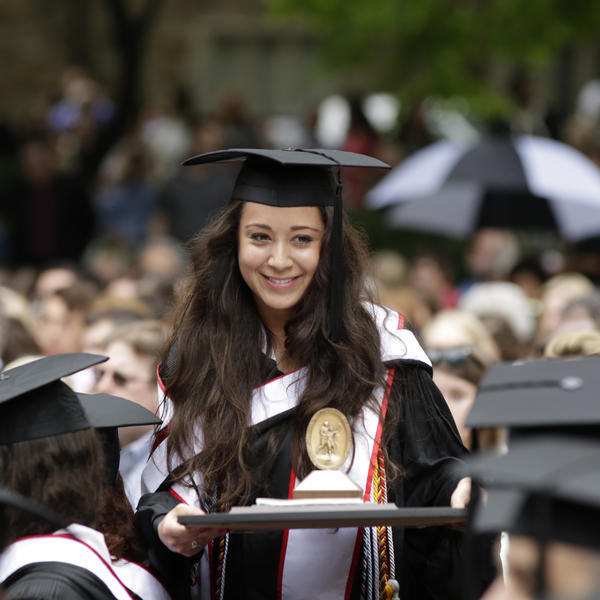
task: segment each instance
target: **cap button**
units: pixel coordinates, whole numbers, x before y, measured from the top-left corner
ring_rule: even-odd
[[[573,391],[579,389],[583,386],[583,382],[581,378],[573,376],[569,376],[562,379],[561,378],[560,385],[561,388],[567,391]]]

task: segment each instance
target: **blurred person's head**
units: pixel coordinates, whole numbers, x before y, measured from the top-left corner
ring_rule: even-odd
[[[506,279],[519,258],[519,246],[515,236],[510,230],[487,228],[478,231],[474,237],[466,257],[468,268],[474,277],[484,280]]]
[[[469,449],[483,451],[498,450],[504,447],[506,434],[504,428],[483,428],[473,429],[466,427],[465,422],[474,404],[479,383],[486,371],[492,363],[489,358],[479,352],[476,346],[460,346],[440,349],[427,348],[426,351],[432,361],[434,382],[439,389],[447,403],[455,422],[464,445]]]
[[[34,324],[33,315],[29,301],[21,294],[8,287],[0,286],[0,363],[6,363],[23,354],[39,352],[32,335]]]
[[[0,335],[6,335],[6,340],[11,342],[5,344],[1,356],[1,361],[5,366],[24,356],[41,354],[41,350],[30,330],[24,326],[21,320],[10,317],[4,319],[2,326],[3,330]]]
[[[422,329],[425,325],[439,309],[439,306],[436,298],[422,290],[418,290],[406,285],[395,285],[397,286],[382,287],[379,291],[379,298],[382,304],[394,310],[403,315],[406,327],[412,330],[419,336]]]
[[[542,294],[544,284],[548,276],[541,263],[536,257],[527,257],[516,263],[512,269],[509,276],[509,280],[519,286],[530,299],[539,299]]]
[[[497,343],[503,360],[512,360],[523,357],[527,352],[535,331],[536,322],[532,305],[530,300],[520,287],[510,282],[485,282],[472,285],[461,298],[459,304],[460,308],[477,316],[488,330]]]
[[[512,361],[522,359],[531,355],[531,345],[525,343],[518,338],[510,324],[504,317],[498,315],[490,314],[488,315],[482,315],[478,318],[486,328],[496,343],[499,349],[501,360],[506,361]]]
[[[93,301],[85,315],[86,327],[82,337],[82,352],[102,354],[108,338],[117,328],[135,321],[151,318],[153,315],[151,310],[140,298],[125,298],[104,293]]]
[[[595,292],[589,295],[569,301],[562,310],[560,316],[562,325],[569,323],[591,322],[593,328],[597,328],[600,323],[600,292]]]
[[[66,356],[39,364],[40,368],[18,373],[5,379],[14,381],[4,392],[5,398],[1,405],[2,438],[0,442],[0,486],[18,493],[52,510],[68,524],[76,523],[97,529],[104,534],[111,556],[123,557],[138,561],[143,561],[146,551],[133,524],[133,513],[125,495],[121,478],[117,475],[113,482],[110,443],[112,425],[101,425],[97,430],[91,426],[90,404],[87,400],[98,402],[102,399],[76,397],[68,387],[74,375],[46,383],[48,376],[69,372],[78,363],[82,365],[82,357]],[[4,540],[10,542],[22,537],[50,533],[57,529],[55,525],[35,521],[17,511],[6,509],[2,514],[6,531],[2,531]],[[14,361],[8,368],[22,367],[41,357],[29,356]],[[108,415],[91,411],[95,419],[106,420]],[[122,418],[116,410],[108,419],[117,422]],[[118,459],[118,440],[116,446]]]
[[[104,352],[110,359],[96,368],[97,378],[95,391],[120,396],[135,402],[155,413],[158,411],[158,396],[156,384],[156,369],[160,355],[163,351],[168,338],[168,327],[158,320],[140,320],[115,329],[106,341]],[[152,429],[151,425],[119,428],[119,437],[122,447],[134,441]]]
[[[477,316],[466,311],[457,309],[446,309],[437,313],[424,327],[421,334],[423,345],[429,348],[447,348],[460,346],[477,347],[479,351],[487,360],[495,361],[500,359],[500,350],[488,331]]]
[[[544,357],[549,358],[557,358],[573,356],[583,356],[600,355],[600,331],[594,330],[574,330],[561,333],[550,339],[546,345],[544,351]]]
[[[90,282],[79,281],[67,288],[60,289],[52,295],[43,298],[39,306],[39,312],[37,316],[35,332],[36,340],[44,354],[80,352],[82,336],[85,329],[85,314],[89,306],[97,294],[97,287]]]
[[[486,489],[484,501],[474,503],[469,527],[474,534],[506,532],[510,538],[505,546],[504,577],[506,584],[504,591],[496,586],[481,599],[502,598],[593,600],[600,591],[600,537],[597,532],[600,515],[600,488],[597,484],[600,446],[596,437],[581,436],[573,432],[568,435],[561,434],[529,436],[511,444],[509,451],[501,455],[481,454],[466,458],[464,473],[472,476],[475,481]],[[564,368],[582,360],[536,361],[548,375],[560,364]],[[504,392],[518,395],[527,388],[518,385]],[[522,397],[512,407],[528,408],[527,397]],[[565,387],[562,391],[552,391],[554,398],[573,393]],[[565,398],[573,416],[577,409]],[[589,390],[585,394],[592,400],[595,391]],[[539,391],[527,394],[530,401]],[[519,370],[522,366],[516,365],[509,369]],[[526,387],[532,383],[521,381]],[[593,369],[593,360],[587,362]],[[534,402],[539,410],[542,404]]]
[[[14,290],[5,286],[0,286],[0,309],[6,318],[13,318],[20,321],[26,329],[33,330],[33,315],[30,303],[25,296]]]
[[[67,288],[74,284],[80,277],[77,267],[69,264],[58,264],[51,265],[41,270],[38,274],[34,283],[33,292],[33,298],[40,299],[55,294],[58,290]]]
[[[122,277],[129,276],[134,268],[135,260],[133,248],[128,244],[122,240],[106,237],[93,239],[84,251],[83,262],[88,272],[91,274],[104,286],[108,285],[110,282]]]
[[[456,297],[448,297],[448,290],[452,288],[453,274],[450,265],[441,257],[432,252],[422,252],[415,257],[411,262],[409,270],[409,281],[412,286],[431,294],[438,299],[438,303],[444,308],[450,308],[456,305]]]
[[[107,284],[104,289],[105,293],[117,298],[131,300],[138,299],[140,295],[140,281],[138,277],[133,275],[129,276],[124,276],[116,278]]]
[[[181,276],[186,270],[188,266],[188,256],[184,248],[180,242],[173,237],[160,236],[149,239],[141,248],[138,255],[138,266],[142,278],[147,277],[170,281],[173,281]]]
[[[474,449],[498,449],[504,440],[503,433],[499,428],[487,428],[474,432],[464,424],[474,403],[478,384],[488,368],[499,358],[498,349],[493,339],[482,323],[472,314],[457,310],[444,310],[439,313],[423,328],[422,339],[433,366],[433,380],[446,400],[465,446]]]
[[[402,255],[395,251],[391,250],[381,250],[371,254],[370,259],[370,274],[378,288],[383,288],[397,286],[406,283],[407,269],[406,261]]]
[[[561,323],[561,313],[571,301],[592,295],[595,291],[594,285],[588,278],[579,273],[564,273],[552,277],[545,283],[541,300],[542,304],[542,311],[538,321],[537,340],[538,346],[542,347],[557,331]]]

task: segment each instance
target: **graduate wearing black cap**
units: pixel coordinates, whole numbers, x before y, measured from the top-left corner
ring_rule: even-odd
[[[600,371],[597,357],[572,358],[495,363],[487,372],[479,385],[475,402],[466,422],[468,427],[506,427],[509,433],[509,441],[542,433],[558,433],[597,438],[600,434],[600,403],[597,398],[600,387]]]
[[[482,533],[505,531],[511,535],[507,555],[508,573],[506,587],[497,586],[486,595],[486,600],[544,598],[588,600],[600,597],[600,442],[586,437],[540,434],[526,439],[516,440],[507,455],[487,455],[473,456],[462,470],[486,488],[487,501],[477,506],[473,521],[474,531]]]
[[[107,357],[85,354],[49,356],[0,373],[0,486],[25,496],[27,501],[47,506],[56,516],[33,519],[21,509],[5,508],[3,515],[3,543],[9,544],[0,557],[0,581],[8,599],[42,598],[47,599],[127,599],[136,598],[168,600],[169,594],[159,581],[144,568],[112,553],[102,533],[93,528],[99,521],[114,482],[116,470],[111,473],[98,431],[109,432],[120,426],[161,422],[152,413],[130,401],[105,394],[77,394],[60,379],[103,361]]]
[[[508,453],[506,457],[482,455],[469,462],[468,470],[486,489],[489,499],[485,510],[478,506],[477,529],[489,532],[507,530],[539,539],[545,529],[548,539],[578,542],[564,535],[588,536],[599,541],[598,525],[584,524],[589,515],[582,506],[568,511],[565,503],[560,514],[546,513],[539,507],[550,506],[549,500],[540,499],[539,492],[549,494],[569,483],[577,472],[577,462],[594,452],[593,444],[600,438],[600,404],[598,400],[600,377],[597,357],[585,357],[497,363],[488,370],[480,384],[474,406],[467,419],[467,425],[475,427],[503,426],[508,430]],[[581,518],[579,524],[569,521],[577,513]],[[586,468],[595,461],[591,459],[583,461]]]
[[[208,227],[199,232],[191,249],[193,272],[188,289],[175,309],[176,323],[170,352],[163,359],[160,372],[164,393],[169,396],[173,415],[168,427],[157,438],[157,447],[144,472],[141,485],[147,492],[138,505],[137,520],[151,547],[151,563],[176,586],[178,598],[189,598],[192,590],[202,598],[256,598],[379,597],[392,578],[399,580],[401,598],[459,598],[456,566],[462,534],[443,528],[408,530],[385,528],[286,531],[228,535],[215,530],[201,531],[178,524],[177,516],[253,503],[257,496],[289,498],[296,484],[312,470],[304,438],[310,418],[322,407],[335,408],[343,413],[352,427],[354,452],[343,467],[365,491],[366,500],[381,499],[407,506],[449,505],[454,492],[455,507],[465,502],[465,486],[447,468],[466,452],[444,400],[431,381],[431,363],[397,313],[373,304],[365,287],[367,252],[363,242],[342,213],[341,167],[383,168],[388,166],[368,156],[331,150],[270,150],[236,149],[200,155],[183,163],[189,165],[244,160],[229,203]]]

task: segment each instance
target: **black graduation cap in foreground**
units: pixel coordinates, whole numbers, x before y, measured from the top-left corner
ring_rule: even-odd
[[[479,384],[475,402],[465,424],[470,427],[485,427],[506,426],[513,430],[523,428],[543,428],[555,430],[570,427],[572,431],[584,431],[585,427],[600,425],[600,400],[598,394],[600,387],[600,360],[596,357],[507,362],[497,363],[490,367]]]
[[[600,549],[600,442],[583,438],[556,435],[552,436],[543,435],[514,442],[507,454],[484,454],[467,457],[461,473],[471,476],[487,490],[487,502],[477,507],[473,523],[474,529],[479,532],[506,531],[536,538],[543,541],[554,540]]]
[[[282,207],[315,206],[334,206],[331,259],[331,263],[330,338],[334,341],[339,341],[342,325],[341,317],[343,305],[343,283],[341,239],[342,231],[342,190],[341,167],[378,168],[390,169],[389,165],[375,158],[357,153],[327,149],[251,149],[244,148],[218,151],[194,156],[183,162],[185,166],[245,159],[234,186],[231,199]],[[335,182],[331,173],[332,168],[338,169]]]
[[[108,360],[105,356],[80,353],[48,356],[0,373],[0,444],[5,444],[31,440],[93,428],[107,428],[132,425],[155,424],[160,423],[160,419],[143,407],[126,399],[105,394],[83,394],[74,392],[61,378]]]

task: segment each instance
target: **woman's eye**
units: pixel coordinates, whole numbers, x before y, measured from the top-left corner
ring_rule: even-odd
[[[255,241],[265,241],[269,239],[267,234],[260,232],[255,232],[257,233],[252,233],[250,236],[251,239]]]
[[[307,244],[311,242],[312,240],[311,236],[305,235],[299,235],[294,238],[296,242],[300,243],[301,244]]]

